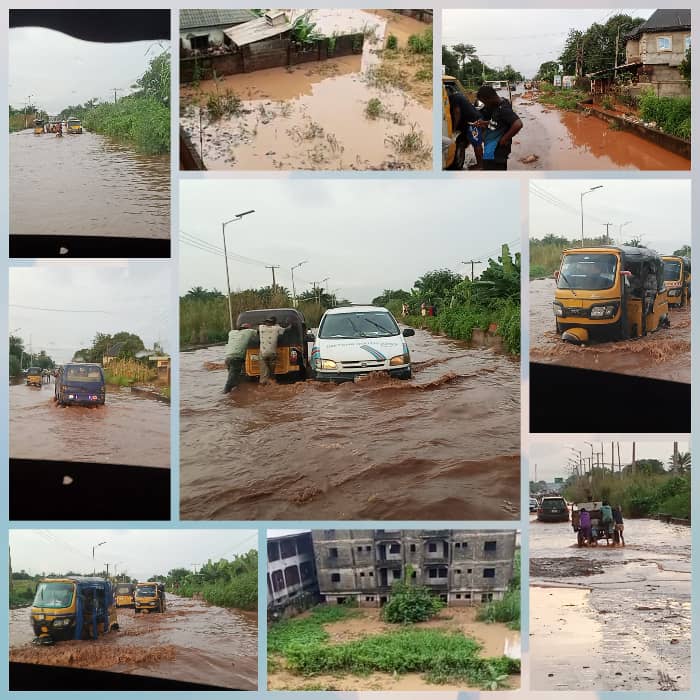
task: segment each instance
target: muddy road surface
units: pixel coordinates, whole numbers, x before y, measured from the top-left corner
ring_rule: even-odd
[[[536,690],[688,690],[690,685],[691,577],[691,528],[645,519],[625,521],[625,547],[577,547],[570,523],[542,523],[532,520],[530,527],[530,645],[531,687]]]
[[[58,138],[53,134],[34,135],[31,130],[10,134],[10,234],[46,234],[130,236],[162,239],[170,237],[170,158],[166,156],[143,156],[103,136],[89,132]]]
[[[32,646],[33,632],[29,621],[30,607],[10,610],[10,661],[76,667],[202,683],[233,689],[252,690],[257,689],[257,620],[255,614],[215,607],[203,602],[167,594],[167,612],[136,615],[131,608],[118,608],[117,615],[120,629],[88,641],[64,641],[48,646]]]
[[[226,76],[219,79],[202,81],[197,86],[185,85],[181,90],[181,123],[208,169],[277,170],[345,170],[430,169],[432,165],[432,64],[419,55],[390,54],[380,55],[389,32],[398,37],[400,48],[405,47],[409,34],[420,34],[430,26],[411,18],[393,14],[356,10],[327,9],[315,11],[313,20],[326,35],[366,32],[363,53],[300,64]],[[242,101],[235,114],[212,120],[206,106],[210,95],[224,95],[228,89]],[[371,99],[375,108],[370,117],[366,111]]]
[[[312,381],[261,387],[256,383],[244,383],[229,395],[221,394],[226,377],[223,367],[222,347],[181,353],[181,448],[181,518],[186,519],[296,520],[331,519],[513,519],[519,514],[520,415],[520,362],[487,349],[478,349],[419,330],[408,342],[413,362],[413,380],[404,381],[381,376],[339,385]]]
[[[523,128],[514,140],[508,168],[512,170],[690,170],[690,161],[632,133],[613,129],[602,119],[576,111],[566,111],[540,103],[526,93],[515,97],[513,105],[515,111],[524,123]],[[525,163],[521,160],[532,155],[538,156],[536,161]]]
[[[73,406],[59,407],[54,401],[54,382],[42,385],[41,389],[20,384],[9,386],[10,456],[14,458],[50,460],[89,461],[93,462],[169,468],[170,464],[170,408],[168,404],[130,392],[128,388],[107,387],[106,405],[93,407]]]
[[[594,341],[586,346],[577,346],[562,340],[555,330],[555,319],[552,307],[555,291],[554,279],[538,279],[530,282],[530,359],[535,362],[555,364],[586,369],[592,369],[643,377],[690,383],[691,379],[691,307],[669,309],[671,328],[663,328],[642,338],[625,341]]]

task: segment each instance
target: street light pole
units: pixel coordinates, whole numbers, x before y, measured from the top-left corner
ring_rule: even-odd
[[[32,95],[29,95],[28,98],[27,105],[25,109],[25,130],[27,127],[27,122],[28,110],[31,103],[31,101]]]
[[[93,570],[93,577],[95,574],[95,549],[107,543],[104,541],[97,544],[92,547]]]
[[[295,309],[297,306],[297,301],[295,288],[294,275],[294,269],[299,267],[309,262],[305,260],[291,267],[292,290],[293,292],[293,305]]]
[[[583,199],[584,195],[594,191],[603,187],[603,185],[599,185],[581,193],[580,196],[581,225],[581,245],[582,249],[585,246],[584,241],[584,222]]]
[[[623,227],[633,222],[631,220],[623,223],[619,225],[619,244],[622,245],[622,231]]]
[[[240,221],[244,216],[252,213],[256,210],[249,210],[235,215],[232,219],[222,223],[222,230],[223,246],[226,270],[227,290],[227,295],[229,315],[230,325],[230,330],[233,330],[233,319],[231,301],[231,293],[229,272],[225,233],[225,229],[227,225],[236,221]]]

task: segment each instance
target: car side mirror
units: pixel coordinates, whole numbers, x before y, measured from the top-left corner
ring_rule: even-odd
[[[406,337],[414,336],[416,331],[412,328],[405,328],[402,333],[403,336]]]
[[[307,331],[306,338],[308,343],[309,342],[315,342],[315,336],[311,331]]]
[[[557,269],[554,273],[554,277],[555,281],[558,281],[560,276],[560,271],[558,270]]]

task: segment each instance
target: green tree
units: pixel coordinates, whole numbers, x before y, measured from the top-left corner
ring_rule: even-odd
[[[442,63],[445,67],[445,71],[447,75],[451,75],[457,77],[460,75],[459,59],[447,46],[443,45],[442,48]]]
[[[412,298],[411,293],[401,289],[397,290],[393,290],[385,289],[382,294],[376,297],[372,300],[372,304],[378,306],[385,306],[391,300],[395,300],[401,302],[409,302]]]
[[[633,473],[650,475],[657,474],[664,474],[666,471],[663,462],[657,459],[641,459],[636,461],[636,465],[628,464],[623,469],[623,474],[633,474]]]
[[[462,72],[464,72],[465,64],[467,58],[472,59],[476,54],[476,48],[470,44],[459,43],[459,44],[452,46],[452,52],[457,56]]]
[[[692,257],[691,256],[691,246],[689,245],[684,245],[684,246],[674,252],[673,255],[678,256]]]
[[[553,83],[555,75],[559,74],[560,68],[560,64],[556,61],[548,61],[541,64],[535,77],[535,80],[541,80]]]
[[[691,83],[691,50],[689,47],[686,51],[685,56],[681,63],[679,65],[679,71],[681,75],[686,81],[689,86]]]
[[[462,276],[447,269],[429,271],[413,283],[418,297],[425,301],[430,301],[441,300],[450,297],[455,287],[462,281]]]

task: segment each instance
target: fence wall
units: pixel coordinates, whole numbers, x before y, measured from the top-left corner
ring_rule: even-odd
[[[291,42],[288,38],[257,42],[245,47],[234,53],[221,55],[180,58],[180,83],[191,83],[196,79],[203,80],[212,79],[215,73],[219,76],[256,71],[278,67],[287,67],[308,62],[325,60],[330,58],[362,53],[364,38],[362,33],[353,34],[317,40],[310,44],[303,46]]]

